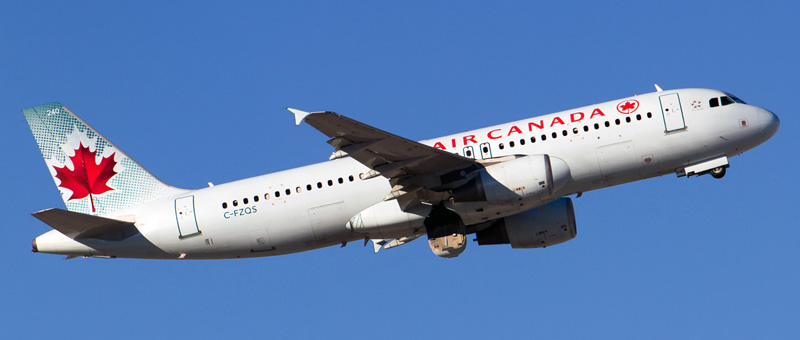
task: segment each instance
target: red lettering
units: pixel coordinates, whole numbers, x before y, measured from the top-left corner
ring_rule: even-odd
[[[442,143],[440,142],[436,142],[438,143],[435,143],[433,147],[439,149],[444,150],[446,149]]]
[[[456,146],[456,139],[451,139],[451,143],[453,148],[457,147]]]
[[[553,127],[556,123],[557,122],[562,125],[564,125],[565,124],[562,119],[558,117],[554,117],[552,122],[551,123],[550,127]]]
[[[477,141],[475,139],[475,135],[468,135],[463,137],[464,144],[465,146],[469,143],[467,142],[477,143]]]
[[[491,130],[487,135],[488,138],[491,139],[498,139],[502,137],[503,136],[493,136],[493,133],[499,131],[501,131],[501,129],[494,129],[496,130]]]
[[[529,122],[528,126],[529,130],[529,131],[533,131],[533,128],[534,126],[540,129],[544,129],[542,128],[544,127],[543,120],[540,120],[538,125],[536,122]]]
[[[523,132],[516,126],[512,126],[508,134],[509,137],[512,133],[517,133],[521,134]]]
[[[578,112],[570,114],[571,122],[577,122],[581,121],[584,117],[585,116],[583,112]],[[580,118],[578,118],[576,120],[576,116]]]
[[[590,117],[590,119],[594,117],[595,115],[604,116],[606,115],[598,108],[597,108],[595,109],[594,109]]]

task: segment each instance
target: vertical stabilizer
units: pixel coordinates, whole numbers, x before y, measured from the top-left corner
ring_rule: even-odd
[[[163,183],[65,107],[59,103],[52,103],[23,109],[23,112],[41,151],[46,164],[59,190],[68,210],[93,215],[103,215],[181,191]]]

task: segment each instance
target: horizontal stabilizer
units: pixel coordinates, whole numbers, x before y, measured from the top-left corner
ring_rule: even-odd
[[[79,213],[56,208],[52,208],[34,213],[32,215],[43,222],[67,236],[73,239],[78,238],[86,238],[97,237],[118,232],[123,232],[126,228],[134,227],[134,223],[130,222]]]

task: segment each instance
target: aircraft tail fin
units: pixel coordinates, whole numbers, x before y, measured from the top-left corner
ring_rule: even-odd
[[[69,211],[93,215],[102,215],[181,191],[162,182],[92,128],[60,103],[52,103],[23,109],[24,114],[51,174]]]

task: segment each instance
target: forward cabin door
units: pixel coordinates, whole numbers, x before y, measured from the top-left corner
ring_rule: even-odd
[[[182,238],[194,235],[200,233],[197,223],[194,204],[194,196],[189,196],[187,197],[182,197],[175,200],[175,211],[179,232],[179,237]]]
[[[659,96],[665,128],[665,132],[669,133],[670,132],[681,130],[686,128],[684,118],[681,107],[678,93],[676,93]]]

